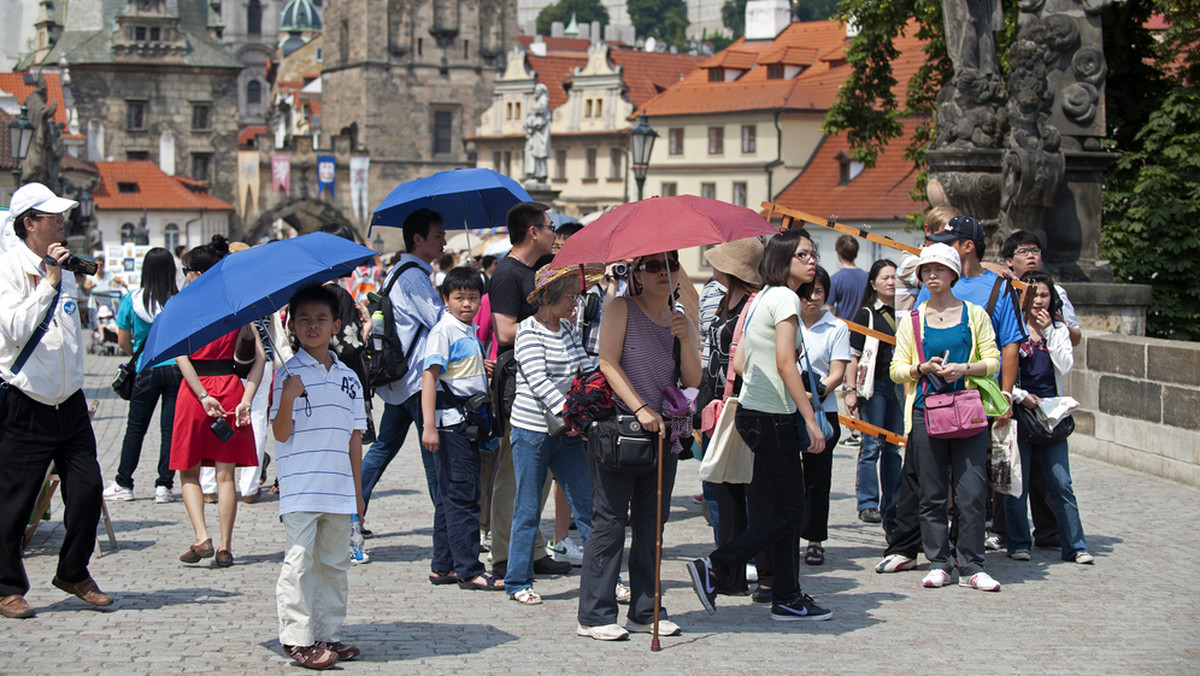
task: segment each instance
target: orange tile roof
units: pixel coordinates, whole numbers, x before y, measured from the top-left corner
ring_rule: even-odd
[[[764,51],[757,61],[762,64],[777,64],[809,67],[818,59],[818,49],[791,45],[778,45],[773,49]]]
[[[239,130],[237,142],[239,147],[248,146],[253,146],[257,135],[268,133],[268,128],[264,125],[249,125]]]
[[[880,153],[875,167],[864,170],[846,185],[839,185],[840,171],[839,153],[850,153],[849,145],[843,133],[827,137],[803,173],[790,183],[774,200],[781,205],[820,215],[835,214],[842,220],[904,220],[908,214],[923,208],[923,204],[910,199],[907,193],[913,189],[916,172],[913,162],[904,158],[904,150],[920,120],[908,119],[902,121],[903,135],[892,140]]]
[[[701,58],[684,54],[652,53],[635,50],[614,48],[609,51],[611,62],[621,67],[627,97],[637,108],[661,92],[678,83],[689,73],[696,68]]]
[[[642,110],[635,111],[634,116],[644,112],[652,116],[691,115],[762,110],[825,111],[836,101],[838,91],[850,71],[844,60],[837,57],[848,44],[842,23],[827,21],[792,23],[775,40],[746,42],[742,37],[724,51],[755,52],[757,60],[756,65],[732,82],[708,82],[708,71],[701,67],[687,75],[683,81],[647,102]],[[925,59],[920,50],[922,42],[910,35],[916,31],[913,25],[906,36],[899,37],[895,43],[900,55],[892,64],[896,85],[893,90],[902,102],[908,79]],[[803,60],[813,53],[822,55],[792,79],[768,79],[766,63],[782,63],[777,59],[786,58],[788,62]],[[720,58],[720,53],[704,63]]]
[[[720,67],[738,70],[748,70],[754,66],[758,57],[757,52],[728,48],[706,59],[699,64],[699,68],[715,68]]]
[[[577,56],[573,55],[558,55],[541,57],[531,54],[527,56],[530,70],[536,71],[538,82],[546,85],[549,91],[551,109],[556,108],[567,101],[568,95],[563,85],[570,77],[575,67],[586,66],[588,56],[584,53]]]
[[[197,211],[202,209],[213,211],[234,211],[233,206],[209,194],[207,184],[180,177],[167,175],[152,161],[114,161],[94,163],[100,174],[100,183],[93,192],[96,208],[103,210],[126,210]],[[118,183],[131,183],[136,185],[138,191],[131,193],[119,192]]]
[[[0,72],[0,90],[11,93],[21,104],[35,90],[33,85],[25,84],[24,80],[25,72]],[[44,73],[45,77],[49,102],[58,102],[54,117],[55,121],[63,124],[67,124],[66,110],[63,101],[63,93],[60,75],[56,73]]]

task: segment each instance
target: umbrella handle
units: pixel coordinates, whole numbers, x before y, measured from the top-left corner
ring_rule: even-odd
[[[273,350],[277,354],[279,354],[279,350],[276,343],[271,335],[271,331],[267,329],[264,333]],[[291,377],[291,373],[286,364],[286,360],[280,359],[286,377]],[[305,389],[299,396],[307,400],[307,392]]]

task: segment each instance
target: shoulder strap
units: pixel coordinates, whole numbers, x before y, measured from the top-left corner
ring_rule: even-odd
[[[732,396],[733,386],[736,376],[733,367],[733,355],[744,334],[744,329],[751,305],[752,305],[758,293],[754,292],[748,297],[745,303],[736,323],[729,354],[730,357],[728,367],[727,365],[723,399],[727,399]]]
[[[923,347],[921,332],[921,324],[918,309],[913,309],[910,314],[913,327],[914,340],[916,347],[920,363],[924,363],[926,359]]]
[[[389,293],[406,270],[420,267],[418,263],[410,261],[401,265],[392,276],[385,287],[380,307],[384,315],[384,330],[386,336],[397,338],[394,317],[394,309]],[[418,320],[417,329],[406,353],[401,345],[401,359],[406,362],[410,356],[421,333],[426,327]]]
[[[994,283],[986,308],[989,317],[993,314],[994,308],[999,295],[1006,280],[1002,277],[998,277]]]
[[[61,293],[61,282],[55,288],[55,292],[51,303],[42,320],[32,333],[28,341],[12,365],[11,370],[14,377],[28,360],[46,332],[56,310]]]

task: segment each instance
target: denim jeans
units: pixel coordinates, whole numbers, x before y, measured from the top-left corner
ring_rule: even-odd
[[[798,426],[799,414],[771,414],[740,408],[735,417],[736,429],[754,454],[754,475],[763,479],[765,493],[773,511],[753,522],[744,533],[719,548],[710,555],[718,585],[726,578],[760,552],[768,551],[774,576],[773,601],[777,603],[790,603],[800,594],[798,579],[798,530],[803,520],[805,508],[804,476],[801,449],[809,444],[806,436],[802,438]]]
[[[455,570],[460,581],[468,581],[483,573],[485,569],[479,558],[480,454],[476,445],[468,441],[464,435],[466,423],[458,424],[439,430],[440,446],[437,453],[420,452],[433,456],[436,468],[439,500],[435,510],[433,540],[432,570],[439,573]]]
[[[1032,545],[1027,514],[1032,456],[1038,457],[1058,526],[1061,556],[1063,560],[1072,560],[1077,552],[1087,550],[1085,538],[1070,474],[1068,444],[1067,440],[1045,445],[1037,445],[1021,440],[1018,444],[1021,457],[1023,493],[1020,497],[1005,496],[1008,551],[1029,550]]]
[[[902,457],[898,446],[869,435],[863,435],[858,460],[856,480],[857,508],[860,511],[874,507],[882,512],[885,529],[890,530],[896,526],[896,501],[901,477]],[[904,418],[901,387],[888,380],[875,380],[873,397],[859,400],[858,408],[863,421],[901,435],[903,434]]]
[[[376,441],[364,455],[362,462],[362,490],[364,502],[368,504],[373,490],[382,473],[397,454],[406,439],[410,426],[416,425],[418,442],[423,431],[423,421],[419,391],[400,405],[386,404],[381,419]],[[436,509],[437,503],[437,478],[435,464],[431,454],[427,452],[418,443],[418,450],[423,466],[430,498]]]
[[[179,368],[173,364],[143,370],[136,377],[130,402],[126,428],[115,482],[126,489],[134,489],[133,474],[139,462],[144,439],[160,396],[163,403],[160,419],[160,451],[155,485],[172,489],[174,473],[169,467],[176,399],[183,379]]]
[[[509,541],[508,562],[505,580],[506,591],[510,595],[533,585],[533,552],[535,536],[540,518],[541,493],[549,469],[562,487],[568,499],[581,541],[585,547],[591,531],[593,506],[591,480],[589,474],[585,444],[581,437],[562,435],[556,437],[546,434],[513,427],[510,436],[516,487],[513,504],[513,519]]]

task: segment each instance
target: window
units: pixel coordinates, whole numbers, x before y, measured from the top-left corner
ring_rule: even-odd
[[[567,178],[566,172],[567,156],[567,150],[563,149],[555,149],[555,171],[554,176],[555,180],[566,180]]]
[[[452,153],[452,137],[453,113],[449,111],[435,111],[434,116],[434,127],[433,152],[435,155]]]
[[[126,151],[126,160],[131,161],[149,161],[150,159],[149,151]]]
[[[469,52],[469,40],[464,40],[463,45],[463,58],[468,59],[470,55]]]
[[[117,182],[118,194],[135,194],[139,192],[139,188],[137,182]]]
[[[131,101],[127,103],[127,129],[132,130],[140,130],[145,129],[147,103],[143,101]]]
[[[585,117],[590,118],[598,118],[602,117],[602,99],[587,99],[585,110]]]
[[[835,158],[839,165],[839,181],[838,185],[846,185],[860,174],[863,170],[865,166],[862,162],[852,160],[849,154],[842,150]]]
[[[593,104],[592,99],[585,99],[585,109],[584,118],[592,118],[592,106]]]
[[[156,27],[150,27],[149,32],[149,39],[153,42],[157,42],[161,40],[161,31],[160,27],[154,26]]]
[[[701,183],[701,197],[709,199],[716,199],[716,187],[715,183]]]
[[[667,197],[677,195],[677,184],[674,182],[663,182],[661,185],[660,196]]]
[[[596,148],[585,148],[585,180],[595,180],[597,177],[596,169],[598,152]]]
[[[192,155],[192,178],[197,181],[206,182],[210,181],[210,168],[212,155],[207,153],[196,153]]]
[[[164,228],[163,234],[164,242],[164,247],[169,251],[173,251],[179,244],[179,226],[174,223],[169,223]]]
[[[506,102],[506,109],[505,120],[522,120],[521,109],[521,102],[518,101],[514,102]]]
[[[621,147],[614,146],[610,146],[610,167],[609,180],[621,180],[623,177],[624,161],[624,153]]]
[[[724,70],[721,68],[710,68],[708,74],[708,82],[720,82],[724,81]]]
[[[498,150],[493,152],[493,169],[498,172],[507,176],[511,175],[512,151],[508,150]]]
[[[193,104],[192,113],[192,131],[204,131],[209,130],[209,116],[210,108],[208,104]]]
[[[732,199],[732,203],[737,206],[747,207],[747,182],[733,182]]]
[[[670,128],[668,132],[669,146],[669,155],[683,155],[683,148],[684,128]]]
[[[747,154],[751,154],[756,152],[756,125],[743,125],[741,128],[741,152]]]
[[[135,40],[139,42],[144,42],[147,38],[147,28],[143,26],[137,26],[134,30]]]
[[[250,0],[247,6],[247,33],[251,35],[262,35],[262,7],[259,0]]]
[[[315,51],[315,62],[323,62],[323,47],[317,47]]]
[[[261,104],[262,100],[262,86],[260,82],[256,80],[251,80],[246,87],[246,100],[247,104]]]
[[[784,67],[780,64],[772,64],[767,67],[767,79],[784,79]]]
[[[708,153],[711,155],[723,154],[723,127],[708,127]]]

